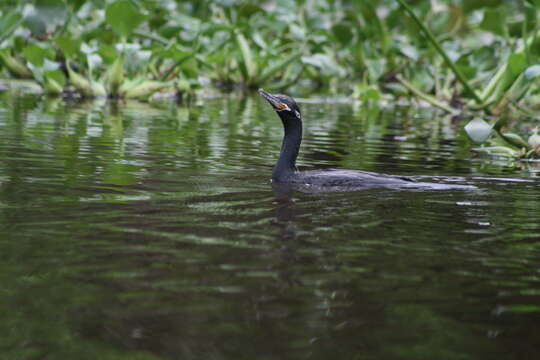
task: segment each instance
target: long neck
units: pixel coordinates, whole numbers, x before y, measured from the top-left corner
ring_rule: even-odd
[[[284,129],[284,135],[279,158],[273,170],[272,179],[276,181],[282,181],[297,171],[295,164],[299,151],[300,146],[302,139],[302,123],[300,119],[287,120],[282,118]]]

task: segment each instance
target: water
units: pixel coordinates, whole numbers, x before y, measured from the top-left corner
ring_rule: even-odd
[[[0,97],[0,254],[0,309],[3,327],[0,346],[3,359],[530,359],[540,356],[540,184],[533,164],[517,164],[475,157],[459,125],[428,110],[366,107],[312,101],[302,104],[306,128],[299,166],[305,169],[339,167],[425,177],[429,179],[477,186],[477,190],[423,191],[373,189],[344,193],[282,192],[267,181],[281,142],[281,123],[260,98],[207,98],[189,109],[169,103],[158,104],[55,101],[1,92]]]

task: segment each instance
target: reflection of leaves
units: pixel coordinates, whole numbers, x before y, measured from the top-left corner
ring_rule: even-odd
[[[106,21],[119,36],[126,37],[142,23],[146,19],[129,0],[118,0],[107,6],[106,11]]]

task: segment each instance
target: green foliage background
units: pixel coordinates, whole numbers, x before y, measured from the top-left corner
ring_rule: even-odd
[[[85,96],[146,97],[159,90],[170,89],[182,94],[192,94],[198,89],[213,86],[223,90],[236,88],[253,89],[264,86],[270,89],[305,94],[315,91],[346,95],[364,101],[395,101],[401,97],[416,96],[450,113],[458,113],[462,108],[506,117],[509,111],[529,119],[523,131],[529,132],[536,126],[535,107],[539,102],[538,78],[540,74],[538,30],[538,0],[268,0],[263,2],[247,0],[190,1],[93,0],[89,1],[35,0],[4,2],[0,7],[0,55],[4,76],[35,79],[47,93],[56,94],[71,90]],[[507,144],[527,153],[538,148],[530,144],[523,148],[503,137]],[[500,134],[506,119],[503,124],[489,124]]]

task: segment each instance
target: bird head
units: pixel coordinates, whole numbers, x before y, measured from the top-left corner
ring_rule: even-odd
[[[301,120],[301,114],[299,106],[296,103],[294,99],[288,96],[278,94],[274,95],[267,92],[262,89],[259,89],[259,93],[262,97],[266,99],[278,114],[281,119],[285,120],[296,119]]]

